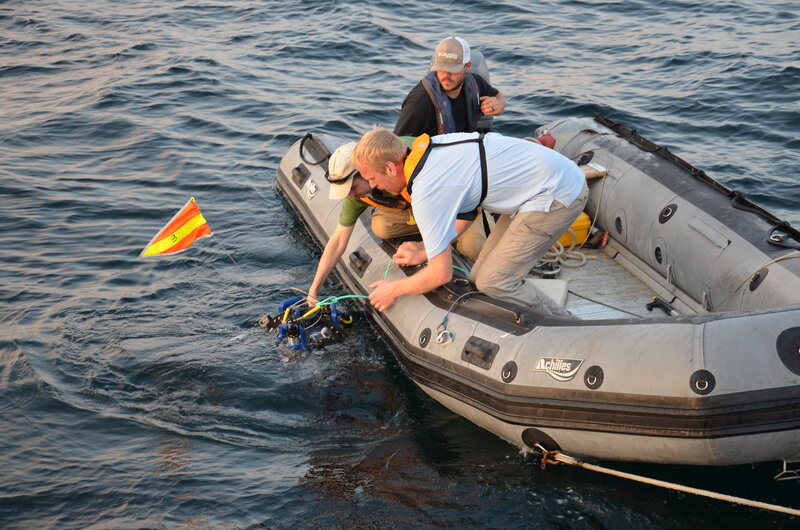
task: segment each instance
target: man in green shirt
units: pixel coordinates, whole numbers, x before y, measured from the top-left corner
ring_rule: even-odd
[[[329,195],[330,200],[343,200],[337,228],[331,236],[324,249],[317,268],[314,279],[308,291],[308,301],[311,306],[318,301],[319,293],[325,281],[346,249],[358,218],[371,206],[375,206],[372,216],[371,227],[374,234],[382,239],[389,239],[420,234],[411,214],[410,205],[400,197],[378,189],[373,190],[368,182],[354,169],[351,157],[357,142],[349,142],[339,147],[330,157],[326,177],[331,184]],[[471,260],[476,260],[486,237],[477,232],[480,237],[474,237],[471,231],[462,235],[457,242],[457,250]],[[414,137],[402,137],[409,147]]]
[[[407,203],[397,196],[378,190],[373,193],[370,184],[353,168],[351,156],[357,142],[349,142],[339,147],[329,158],[327,178],[331,184],[329,195],[330,200],[343,200],[337,228],[331,236],[324,249],[308,294],[308,301],[311,306],[318,301],[319,293],[325,281],[346,249],[358,218],[371,206],[382,205],[376,208],[372,215],[372,231],[380,238],[387,239],[418,234],[418,230],[412,219],[410,207]]]

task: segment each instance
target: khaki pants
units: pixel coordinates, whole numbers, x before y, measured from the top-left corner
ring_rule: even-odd
[[[408,211],[399,211],[376,207],[373,212],[371,224],[373,233],[381,239],[389,239],[419,234],[417,224],[408,224],[410,215]],[[480,253],[486,240],[482,217],[478,217],[466,231],[457,240],[457,248],[459,252],[470,260],[475,261]]]
[[[416,224],[408,224],[410,217],[410,212],[393,210],[388,208],[376,207],[373,212],[371,224],[373,233],[378,237],[382,239],[390,239],[418,234],[419,230]]]
[[[474,262],[476,261],[487,240],[484,226],[483,215],[487,215],[488,222],[491,230],[494,226],[494,220],[484,212],[481,213],[464,233],[457,239],[456,246],[458,252],[470,260]]]
[[[513,218],[507,215],[501,215],[482,250],[471,272],[471,277],[479,290],[499,299],[510,301],[529,308],[536,312],[561,316],[571,315],[525,279],[531,269],[571,225],[583,210],[588,199],[588,187],[584,185],[583,189],[577,198],[568,207],[556,201],[552,204],[550,212],[526,212],[517,214]]]

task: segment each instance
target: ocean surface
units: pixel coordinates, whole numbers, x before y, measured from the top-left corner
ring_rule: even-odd
[[[599,112],[629,126],[795,225],[800,221],[800,3],[785,1],[533,1],[177,0],[0,0],[0,527],[5,528],[648,528],[800,528],[800,521],[788,516],[638,484],[574,468],[540,468],[537,460],[438,405],[409,382],[365,316],[357,315],[357,332],[339,345],[292,357],[258,326],[258,318],[310,283],[320,251],[274,190],[275,173],[283,153],[308,130],[357,138],[374,124],[393,127],[404,96],[424,73],[436,42],[452,33],[463,36],[488,59],[492,83],[508,96],[507,112],[495,120],[495,131],[521,137],[553,119]],[[619,469],[800,509],[800,482],[773,482],[774,466],[713,469],[663,466],[608,465]],[[216,234],[175,256],[139,260],[142,248],[192,195]],[[327,294],[345,294],[334,278]]]

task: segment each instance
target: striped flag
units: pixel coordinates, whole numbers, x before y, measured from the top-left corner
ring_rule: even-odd
[[[212,235],[212,231],[202,214],[193,196],[186,204],[148,244],[141,253],[140,257],[181,252],[191,246],[196,239]]]

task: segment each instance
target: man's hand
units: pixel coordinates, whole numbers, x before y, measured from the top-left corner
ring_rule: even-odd
[[[503,101],[500,101],[499,97],[485,96],[481,96],[480,99],[480,110],[483,115],[497,115],[501,114],[505,106]]]
[[[380,280],[371,284],[369,287],[375,290],[368,296],[371,303],[378,311],[382,312],[390,307],[399,297],[399,295],[395,293],[396,281]]]
[[[369,296],[369,300],[376,309],[382,312],[389,308],[400,296],[426,293],[450,281],[453,273],[452,260],[452,255],[449,245],[444,251],[428,260],[428,265],[411,276],[396,281],[380,280],[373,283],[368,287],[375,289]]]
[[[398,247],[397,251],[393,256],[394,263],[401,266],[407,266],[418,265],[426,261],[427,257],[423,242],[404,242]]]
[[[606,175],[607,173],[606,171],[597,169],[589,165],[584,165],[579,167],[583,172],[586,179],[600,178]]]

